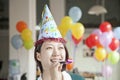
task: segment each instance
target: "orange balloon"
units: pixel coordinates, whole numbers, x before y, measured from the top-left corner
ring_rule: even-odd
[[[21,33],[26,27],[27,29],[27,24],[23,21],[19,21],[16,25],[16,29],[19,30],[17,31]]]
[[[73,69],[73,63],[68,63],[70,64],[66,64],[66,69],[69,71]]]
[[[100,43],[100,42],[96,45],[98,49],[99,48],[103,48],[103,47]]]

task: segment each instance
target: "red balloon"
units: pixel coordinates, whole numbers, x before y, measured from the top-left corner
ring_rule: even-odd
[[[101,23],[99,27],[102,33],[103,32],[108,32],[112,30],[112,26],[109,22],[105,21],[106,22]]]
[[[27,24],[23,21],[19,21],[16,25],[16,29],[19,30],[17,31],[21,33],[26,27],[27,29]]]
[[[78,43],[82,40],[82,36],[80,39],[76,39],[72,34],[72,39],[74,43],[74,44],[78,45],[76,44],[80,44]]]
[[[115,38],[112,38],[112,40],[109,46],[109,47],[112,51],[116,50],[119,46],[119,40]]]
[[[94,47],[93,46],[91,42],[89,36],[87,39],[86,37],[85,44],[90,48]]]
[[[93,46],[97,46],[98,42],[99,44],[98,36],[96,34],[92,34],[89,36],[90,42],[91,42]]]
[[[94,46],[98,46],[99,44],[98,36],[96,34],[92,34],[85,40],[85,44],[90,48],[92,48]]]

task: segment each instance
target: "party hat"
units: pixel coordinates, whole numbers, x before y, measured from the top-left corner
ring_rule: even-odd
[[[58,29],[53,17],[47,5],[46,6],[45,4],[44,9],[42,13],[42,19],[41,26],[38,39],[39,42],[44,40],[47,39],[58,39],[62,41],[64,41],[61,34],[60,35],[60,31]]]

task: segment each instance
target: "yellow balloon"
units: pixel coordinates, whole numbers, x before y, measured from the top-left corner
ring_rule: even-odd
[[[27,41],[24,41],[23,46],[24,44],[24,46],[27,50],[31,49],[34,45],[34,43],[32,39],[31,39]]]
[[[97,60],[100,61],[104,61],[106,59],[107,55],[106,50],[103,48],[97,48],[95,51],[94,55]]]
[[[72,25],[71,28],[72,34],[76,39],[80,39],[83,35],[85,31],[83,24],[79,23],[76,23]]]
[[[72,24],[73,23],[71,18],[68,16],[64,16],[66,17],[62,18],[61,23],[58,27],[58,28],[60,31],[62,36],[65,37]]]
[[[66,16],[63,18],[62,19],[61,24],[72,24],[73,22],[71,18],[72,17]],[[67,25],[67,27],[68,27],[68,26]]]
[[[31,39],[32,37],[32,31],[28,29],[24,29],[21,34],[21,38],[25,41],[27,41]]]

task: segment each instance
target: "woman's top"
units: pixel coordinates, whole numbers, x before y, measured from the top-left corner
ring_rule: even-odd
[[[69,75],[70,74],[65,71],[62,72],[63,78],[63,80],[72,80],[71,76]],[[36,79],[38,80],[42,80],[41,76]]]
[[[63,78],[63,80],[85,80],[83,77],[77,74],[64,71],[62,72]],[[42,80],[42,78],[40,77],[38,78],[36,79],[38,80]]]

